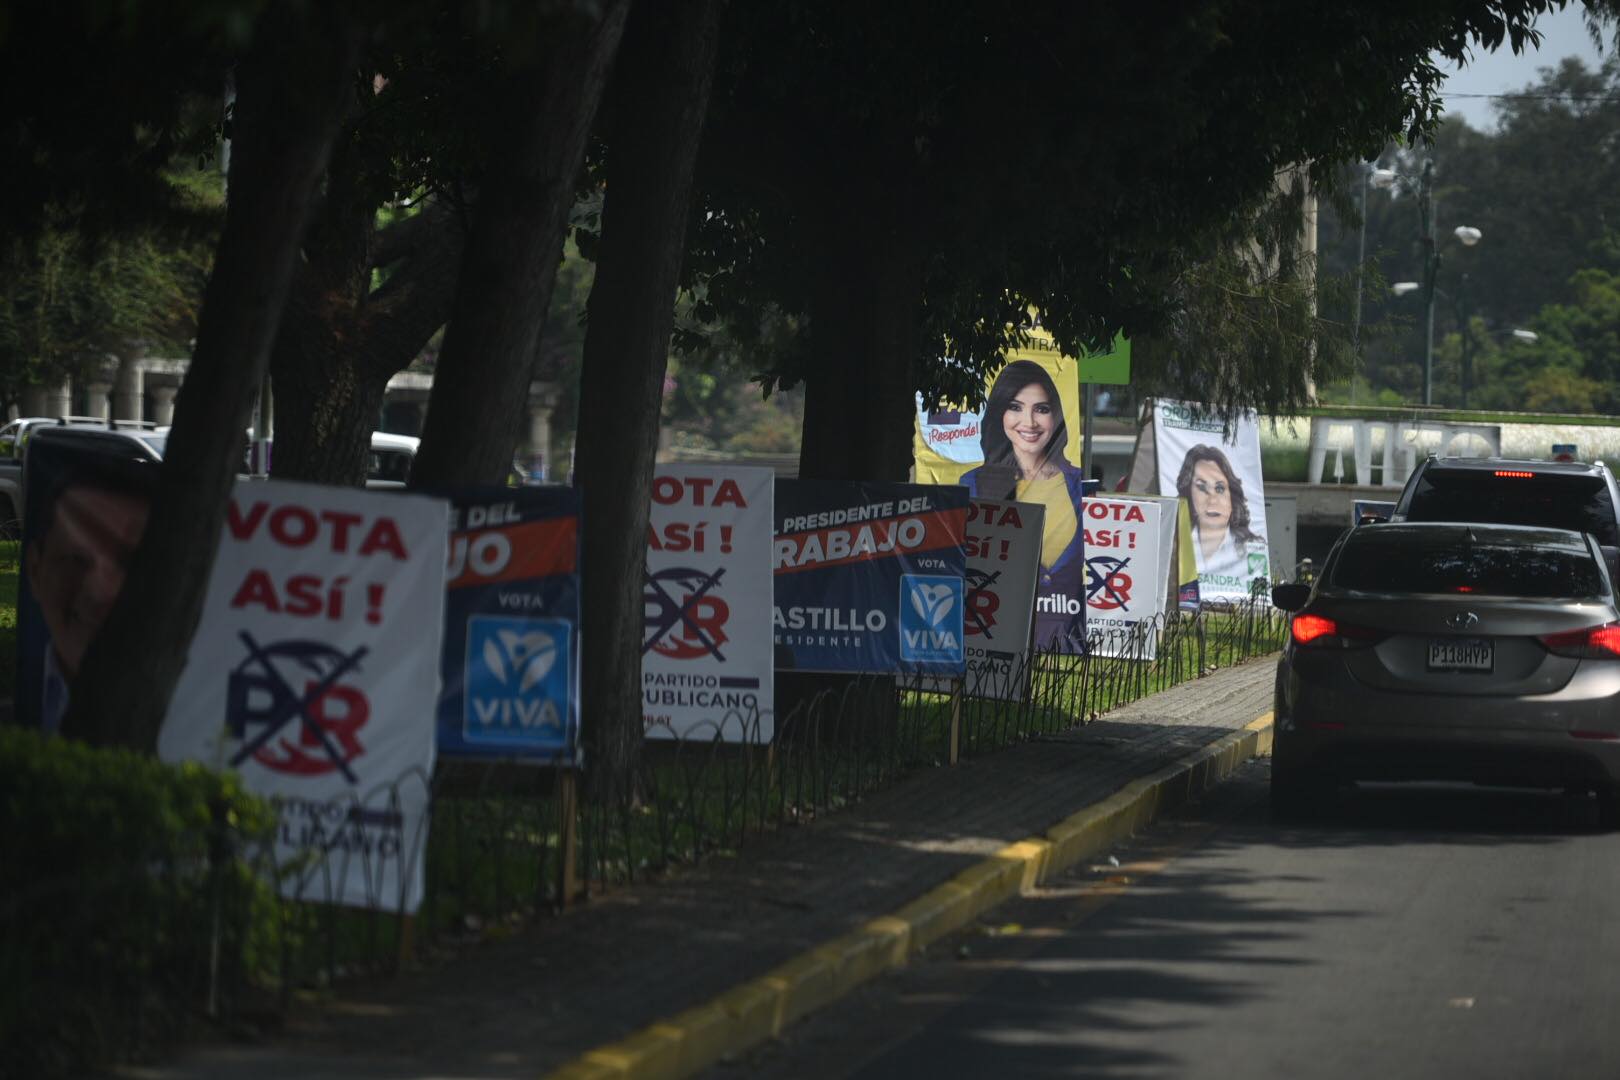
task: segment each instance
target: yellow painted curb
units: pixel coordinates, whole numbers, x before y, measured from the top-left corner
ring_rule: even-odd
[[[1003,901],[1052,878],[1086,858],[1096,856],[1153,821],[1163,811],[1198,796],[1250,758],[1271,752],[1274,716],[1269,711],[1241,729],[1125,787],[1048,828],[1044,836],[1028,838],[1005,847],[889,915],[871,920],[859,929],[818,946],[700,1006],[655,1023],[622,1040],[590,1050],[548,1074],[549,1080],[670,1080],[691,1075],[777,1035],[795,1020],[840,998],[883,971],[902,966],[909,957]]]

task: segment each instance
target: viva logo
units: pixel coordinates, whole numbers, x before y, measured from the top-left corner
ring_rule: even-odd
[[[566,717],[570,716],[569,681],[572,666],[569,651],[569,626],[562,620],[479,616],[469,619],[463,733],[468,742],[523,748],[541,748],[561,745],[566,739]]]
[[[960,665],[963,661],[963,580],[956,577],[904,575],[902,579],[902,604],[900,625],[902,659],[924,664]]]

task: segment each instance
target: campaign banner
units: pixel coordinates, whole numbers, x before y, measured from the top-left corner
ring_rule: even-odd
[[[516,759],[533,763],[580,764],[580,498],[576,488],[532,486],[455,492],[452,502],[446,588],[442,682],[437,711],[437,747],[446,757]]]
[[[970,505],[967,521],[965,582],[968,590],[965,606],[966,692],[973,696],[1020,701],[1029,697],[1033,611],[1045,510],[1039,505],[974,499]]]
[[[987,454],[997,436],[994,422],[987,427],[986,412],[994,413],[992,421],[998,420],[1003,410],[994,408],[995,384],[1005,368],[1024,360],[1046,371],[1056,392],[1055,415],[1059,427],[1066,425],[1074,436],[1062,453],[1074,468],[1082,467],[1080,437],[1083,413],[1082,384],[1129,384],[1130,378],[1131,346],[1123,334],[1117,335],[1108,350],[1075,358],[1063,354],[1052,335],[1041,326],[1037,312],[1031,311],[1032,324],[1024,328],[1025,343],[1004,353],[1004,362],[986,377],[985,388],[988,408],[975,410],[964,403],[930,409],[922,394],[915,395],[914,474],[917,482],[941,484],[956,483],[965,472],[988,461]],[[984,491],[984,497],[1006,498],[1007,493]]]
[[[1007,361],[985,380],[986,406],[979,410],[951,407],[928,409],[921,394],[915,395],[914,472],[917,482],[935,484],[969,483],[984,498],[1011,499],[1010,482],[980,491],[972,481],[983,474],[975,467],[1008,465],[1009,439],[1004,428],[1008,397],[1031,381],[1029,375],[1015,378],[1032,367],[1045,375],[1041,380],[1051,432],[1039,450],[1056,465],[1060,461],[1078,472],[1081,465],[1083,409],[1076,361],[1059,353],[1047,335],[1033,340],[1029,348],[1008,352]],[[971,472],[977,475],[963,480]]]
[[[1156,655],[1158,632],[1164,612],[1168,580],[1163,549],[1162,508],[1157,503],[1096,495],[1086,500],[1087,630],[1090,649],[1100,655],[1152,660]]]
[[[878,672],[959,675],[964,671],[964,539],[969,497],[964,487],[778,479],[775,486],[773,558],[775,662],[778,669],[823,672]]]
[[[1178,547],[1179,509],[1185,508],[1177,497],[1124,492],[1111,495],[1113,499],[1149,503],[1159,507],[1159,563],[1164,580],[1165,612],[1178,608],[1179,588],[1183,579],[1177,571],[1180,551]],[[1191,564],[1190,538],[1186,550],[1190,569],[1186,579],[1196,584],[1196,568]]]
[[[978,431],[979,463],[964,469],[930,466],[929,455],[939,457],[938,451],[917,450],[916,464],[919,477],[953,478],[977,498],[1042,505],[1045,513],[1040,553],[1035,641],[1040,648],[1076,653],[1084,651],[1085,577],[1082,502],[1088,489],[1096,489],[1096,481],[1086,481],[1079,466],[1080,453],[1077,370],[1075,362],[1037,343],[1001,368],[990,381],[983,413],[972,414],[973,430]],[[924,432],[924,418],[930,422],[924,437],[938,441],[947,430],[934,423],[940,416],[919,417],[919,432]],[[962,439],[947,443],[953,453],[964,452]]]
[[[232,494],[201,618],[159,739],[159,757],[237,770],[246,789],[270,799],[278,812],[277,866],[297,869],[279,878],[283,893],[308,900],[414,912],[422,897],[430,777],[435,758],[431,704],[438,698],[449,510],[447,502],[430,497],[273,481],[242,481]]]
[[[58,731],[68,703],[68,685],[123,586],[128,561],[144,533],[159,470],[158,461],[133,455],[120,437],[57,437],[47,426],[30,437],[26,459],[24,523],[18,584],[15,719],[22,725]]]
[[[1193,548],[1193,536],[1191,526],[1191,512],[1187,502],[1177,499],[1176,559],[1177,603],[1180,612],[1195,614],[1200,611],[1202,606],[1199,586],[1197,564]]]
[[[774,472],[768,469],[661,463],[653,477],[644,588],[644,630],[642,642],[642,708],[647,738],[717,738],[727,742],[770,742],[774,732],[774,672],[771,617]]]
[[[1155,402],[1154,425],[1159,494],[1176,494],[1189,506],[1193,552],[1198,572],[1198,593],[1202,604],[1241,601],[1266,592],[1262,583],[1271,579],[1257,416],[1251,411],[1237,418],[1229,428],[1220,417],[1204,412],[1199,405],[1161,400]]]

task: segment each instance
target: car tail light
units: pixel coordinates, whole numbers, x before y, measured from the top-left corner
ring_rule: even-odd
[[[1291,635],[1296,644],[1303,647],[1329,647],[1350,648],[1371,645],[1386,636],[1380,632],[1361,627],[1348,625],[1333,619],[1315,614],[1301,613],[1291,620]]]
[[[1534,478],[1535,474],[1529,471],[1513,470],[1494,470],[1494,476],[1501,478]]]
[[[1541,636],[1539,640],[1553,654],[1563,656],[1587,659],[1620,659],[1620,621],[1603,625]]]

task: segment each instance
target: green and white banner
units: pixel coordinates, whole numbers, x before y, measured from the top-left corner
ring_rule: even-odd
[[[1189,506],[1201,601],[1206,604],[1249,599],[1259,582],[1271,580],[1257,418],[1251,411],[1228,425],[1196,404],[1162,400],[1155,403],[1154,427],[1159,493],[1177,495]]]

